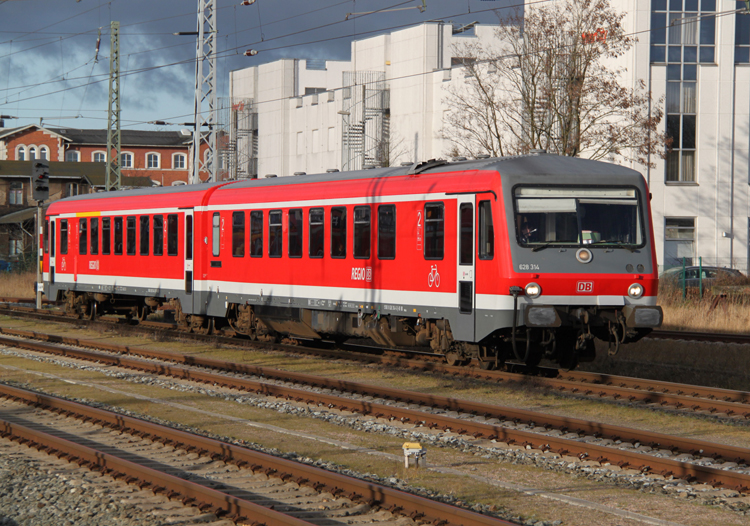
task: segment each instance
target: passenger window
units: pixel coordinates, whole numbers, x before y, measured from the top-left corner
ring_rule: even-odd
[[[83,255],[87,254],[88,235],[87,234],[87,218],[79,218],[79,254]]]
[[[164,237],[163,222],[163,215],[154,215],[153,220],[153,256],[162,256],[163,254]]]
[[[214,213],[212,217],[212,256],[219,256],[220,254],[220,213]]]
[[[443,259],[444,251],[444,207],[443,203],[427,203],[424,208],[425,224],[424,258],[430,260],[439,259]]]
[[[324,228],[324,212],[323,208],[314,208],[309,210],[309,258],[322,258],[324,253],[324,237],[325,233]]]
[[[232,253],[234,257],[244,257],[245,233],[245,213],[242,211],[237,211],[232,213]]]
[[[479,248],[478,246],[479,259],[486,260],[493,259],[494,255],[494,229],[492,215],[491,202],[487,200],[479,202]]]
[[[127,216],[126,245],[126,251],[127,255],[135,255],[136,251],[136,220],[135,216]]]
[[[369,206],[359,206],[354,208],[354,222],[353,245],[353,257],[360,259],[369,259],[370,255],[371,237],[371,210]]]
[[[45,220],[44,225],[43,237],[44,241],[44,254],[49,253],[49,220]]]
[[[97,255],[99,248],[99,230],[98,226],[99,220],[98,218],[92,218],[90,224],[90,255]]]
[[[63,219],[64,220],[60,220],[60,254],[68,254],[68,221]]]
[[[167,248],[169,257],[178,255],[178,218],[177,214],[169,214],[167,221]],[[185,255],[186,259],[192,259],[192,246],[189,245]],[[188,227],[188,233],[192,235],[192,228]],[[189,215],[188,220],[193,219]]]
[[[473,221],[474,220],[473,205],[468,203],[463,203],[460,207],[460,223],[459,256],[459,265],[473,265],[473,240],[474,236]]]
[[[263,211],[252,211],[250,215],[251,231],[250,235],[251,237],[251,242],[250,255],[253,257],[263,257]]]
[[[288,234],[289,240],[289,257],[302,257],[302,209],[293,209],[289,211],[288,219],[289,218]]]
[[[269,257],[281,257],[283,248],[282,229],[282,210],[269,211]]]
[[[123,217],[114,217],[114,251],[115,255],[123,255]]]
[[[395,259],[396,234],[395,205],[382,205],[378,207],[378,259]]]
[[[335,207],[331,209],[331,256],[334,258],[346,258],[346,207]]]
[[[150,216],[140,216],[140,255],[148,256],[149,254],[150,239],[149,235],[150,229]]]
[[[111,234],[110,227],[111,221],[109,217],[105,218],[102,218],[102,240],[101,246],[103,255],[109,255],[111,246]]]

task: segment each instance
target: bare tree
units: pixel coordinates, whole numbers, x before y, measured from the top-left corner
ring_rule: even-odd
[[[525,14],[518,11],[503,20],[496,30],[496,42],[463,44],[454,48],[454,53],[464,64],[465,79],[449,84],[447,102],[449,111],[444,134],[453,144],[453,151],[465,154],[489,153],[502,156],[524,153],[536,148],[563,155],[602,159],[620,156],[625,160],[648,165],[650,155],[664,156],[669,139],[656,129],[663,117],[662,100],[654,102],[641,80],[634,89],[622,85],[623,69],[616,66],[617,61],[634,45],[635,37],[625,34],[622,24],[624,13],[616,13],[607,0],[565,0],[537,7],[527,6]]]

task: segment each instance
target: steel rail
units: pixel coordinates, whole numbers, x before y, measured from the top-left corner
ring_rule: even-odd
[[[715,485],[727,485],[743,492],[750,491],[750,475],[712,468],[623,449],[589,444],[576,440],[513,429],[486,423],[371,402],[348,399],[340,396],[318,393],[241,378],[231,377],[119,356],[113,356],[38,342],[0,338],[0,342],[8,345],[130,368],[142,371],[243,390],[265,395],[404,422],[505,442],[543,451],[595,459],[602,463],[636,466],[643,471],[651,470],[653,465],[661,473]],[[521,422],[540,427],[554,427],[569,432],[618,440],[638,442],[659,448],[746,463],[750,463],[750,449],[713,443],[559,416],[400,390],[384,388],[294,373],[281,372],[272,369],[190,357],[186,357],[194,366],[198,363],[228,363],[236,367],[231,372],[245,372],[301,382],[307,377],[318,387],[334,388],[359,394],[384,397],[409,404],[420,404],[492,418]]]
[[[312,349],[276,343],[248,342],[254,346],[269,349],[283,349],[287,351],[390,365],[440,373],[465,376],[485,381],[502,381],[528,383],[560,392],[567,392],[579,396],[604,398],[649,404],[656,404],[695,411],[704,411],[714,414],[722,413],[728,416],[739,415],[750,420],[750,393],[746,392],[617,376],[601,375],[596,373],[576,372],[561,373],[562,377],[554,378],[499,371],[490,371],[467,367],[456,367],[419,360],[333,350]],[[242,345],[244,341],[222,336],[191,334],[175,331],[176,335],[182,337],[188,336],[198,340],[219,342],[231,345]],[[69,338],[65,343],[85,346],[83,341]],[[65,321],[85,324],[86,320],[75,320],[60,316]],[[0,330],[8,334],[19,334],[23,331]],[[44,339],[44,335],[33,336]],[[123,351],[114,349],[115,353]]]
[[[664,330],[660,329],[652,331],[645,337],[655,339],[676,340],[699,341],[701,342],[750,344],[750,335],[745,334],[725,333],[695,332],[672,330]]]
[[[463,526],[496,526],[513,524],[506,521],[429,499],[385,486],[260,452],[131,417],[107,411],[82,404],[22,389],[0,384],[0,394],[14,400],[37,406],[59,411],[146,438],[157,440],[239,466],[282,478],[294,480],[301,485],[308,485],[320,492],[327,491],[336,496],[344,494],[351,499],[367,502],[413,518],[436,524]],[[297,526],[308,525],[303,521],[298,521]],[[253,517],[243,512],[244,516]]]
[[[180,497],[184,504],[191,504],[206,512],[212,511],[220,516],[227,514],[234,522],[246,522],[251,520],[255,524],[263,524],[267,526],[313,526],[313,524],[213,489],[148,467],[56,436],[45,432],[5,420],[0,413],[0,436],[40,449],[85,467],[111,475],[115,478],[123,478],[129,483],[138,482],[139,487],[150,489],[156,493],[164,493],[170,498]]]

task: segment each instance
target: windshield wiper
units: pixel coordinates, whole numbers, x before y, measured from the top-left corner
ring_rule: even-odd
[[[552,243],[544,243],[546,244],[539,245],[533,248],[532,247],[532,252],[535,252],[540,251],[550,246],[551,246]]]
[[[613,248],[624,248],[628,250],[632,253],[636,250],[635,246],[622,244],[615,242],[604,241],[600,240],[601,241],[597,241],[590,243],[585,244],[590,245],[607,244]]]

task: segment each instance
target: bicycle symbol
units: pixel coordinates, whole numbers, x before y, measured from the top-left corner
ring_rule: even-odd
[[[428,276],[428,287],[432,287],[434,282],[436,288],[440,287],[440,276],[437,270],[437,265],[431,266],[431,271]]]

